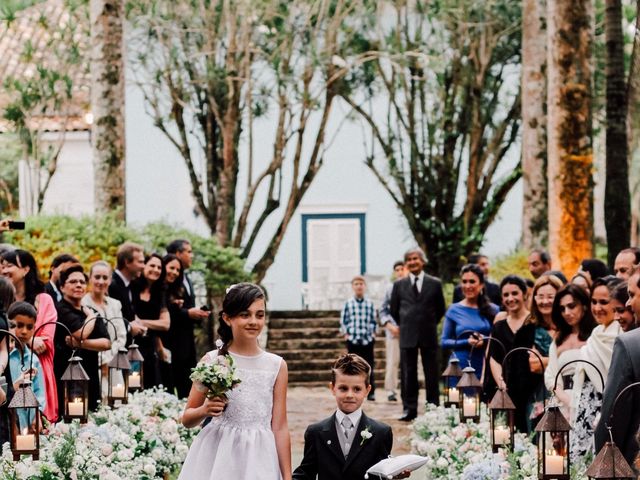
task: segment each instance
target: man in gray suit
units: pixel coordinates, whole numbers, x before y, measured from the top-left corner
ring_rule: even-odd
[[[636,437],[640,423],[640,387],[632,388],[621,397],[616,406],[615,413],[613,409],[613,403],[620,392],[627,386],[640,380],[640,329],[636,329],[620,335],[615,341],[612,359],[603,396],[602,413],[595,434],[596,453],[600,451],[606,441],[610,440],[606,424],[612,427],[613,440],[620,449],[628,463],[633,466],[639,450],[639,446]],[[632,308],[637,322],[640,318],[640,267],[636,266],[628,282],[629,299],[627,305]]]
[[[400,358],[402,377],[401,390],[404,412],[401,421],[410,421],[417,417],[418,391],[419,393],[417,359],[420,352],[425,379],[428,402],[439,405],[439,374],[437,358],[438,350],[437,325],[445,311],[445,304],[440,280],[424,273],[426,261],[423,251],[417,247],[405,253],[404,259],[409,275],[395,282],[392,290],[389,310],[400,329]]]

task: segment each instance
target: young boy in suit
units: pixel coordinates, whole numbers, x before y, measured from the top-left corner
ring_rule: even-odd
[[[363,358],[355,354],[345,354],[336,360],[332,369],[330,388],[336,400],[337,410],[332,416],[308,427],[305,433],[304,455],[301,464],[293,473],[293,480],[362,480],[367,470],[379,461],[388,457],[392,449],[393,437],[391,427],[366,416],[362,410],[362,404],[371,388],[369,381],[370,366]],[[398,478],[407,478],[410,474],[404,471]]]

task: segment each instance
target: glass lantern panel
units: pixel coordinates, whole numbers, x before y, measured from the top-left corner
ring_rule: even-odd
[[[463,417],[473,417],[477,416],[478,406],[479,408],[478,399],[474,392],[472,393],[471,389],[464,389],[463,396]]]
[[[135,361],[130,361],[130,368],[129,372],[130,374],[134,372],[138,373],[139,375],[142,371],[142,363],[141,361],[133,360]]]
[[[502,410],[492,411],[493,417],[493,443],[496,445],[505,445],[511,443],[510,436],[509,416],[507,411]]]
[[[494,424],[494,428],[497,427],[509,427],[509,416],[507,411],[503,410],[494,410],[493,412]]]
[[[67,399],[69,402],[73,402],[77,400],[83,400],[85,391],[84,386],[85,382],[71,381],[66,382],[67,390]]]
[[[25,433],[32,432],[34,429],[34,425],[36,418],[36,408],[30,407],[28,408],[17,408],[16,411],[17,415],[16,420],[18,423],[18,431]]]
[[[113,368],[110,370],[109,383],[109,392],[112,397],[120,398],[124,397],[125,382],[124,381],[122,370]]]
[[[566,456],[568,452],[567,437],[564,432],[540,432],[544,434],[544,452],[539,453],[544,456],[544,470],[542,473],[546,475],[562,474],[566,474]]]

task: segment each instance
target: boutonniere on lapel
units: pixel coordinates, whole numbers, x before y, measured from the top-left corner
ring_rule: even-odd
[[[368,425],[365,429],[360,432],[361,438],[360,446],[362,446],[368,439],[372,438],[373,435],[370,431]]]

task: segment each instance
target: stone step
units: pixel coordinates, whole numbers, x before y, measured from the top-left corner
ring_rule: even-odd
[[[273,310],[269,312],[269,318],[288,319],[301,319],[324,318],[339,318],[341,312],[337,310]]]
[[[332,328],[339,329],[339,317],[335,318],[275,318],[270,315],[269,322],[269,328],[276,329],[284,328],[289,329],[316,328]]]
[[[331,381],[331,374],[329,370],[317,371],[293,371],[289,370],[289,383],[301,383],[308,384],[308,382],[324,382],[325,385]],[[376,369],[375,372],[376,383],[380,385],[384,382],[384,370],[380,369]]]
[[[321,359],[335,359],[337,356],[337,351],[330,349],[299,349],[281,350],[267,349],[271,352],[284,358],[288,362],[292,360],[302,360],[310,358]]]
[[[345,343],[344,339],[339,337],[325,338],[306,338],[284,339],[273,339],[273,331],[269,331],[269,337],[267,345],[267,351],[284,351],[306,349],[331,349],[337,351],[345,350]],[[376,348],[380,347],[384,347],[384,339],[379,337],[376,341]]]
[[[338,338],[344,340],[337,328],[280,328],[274,329],[271,327],[269,332],[270,336],[270,340],[289,339],[305,339],[309,338],[324,339],[329,339]]]
[[[276,328],[270,327],[269,334],[271,340],[288,339],[323,338],[338,338],[343,340],[343,337],[338,328],[327,328],[323,327],[317,328]],[[378,332],[375,337],[384,338],[384,332]]]
[[[288,359],[284,356],[285,360],[286,360],[289,372],[294,371],[329,371],[336,357],[323,359],[311,358],[292,360],[293,359]],[[377,368],[384,365],[384,359],[377,354],[376,353],[374,360]]]
[[[280,350],[268,348],[268,351],[284,358],[287,362],[301,360],[308,360],[312,359],[321,360],[328,360],[333,361],[340,355],[347,352],[343,344],[341,349],[300,349]],[[374,349],[376,361],[384,359],[385,355],[384,345],[378,345],[378,342],[375,349]]]
[[[345,340],[339,331],[339,311],[324,312],[306,311],[272,311],[269,315],[267,350],[281,356],[287,361],[289,373],[289,385],[320,386],[327,385],[331,377],[330,368],[335,359],[346,352]],[[384,331],[379,331],[375,344],[376,382],[381,386],[384,380],[385,352]]]

